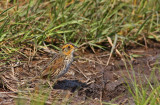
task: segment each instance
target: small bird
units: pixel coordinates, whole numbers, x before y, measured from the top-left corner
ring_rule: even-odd
[[[77,47],[71,43],[67,44],[63,46],[61,51],[55,55],[52,59],[43,69],[43,71],[41,75],[42,78],[47,78],[51,80],[53,79],[57,79],[65,74],[68,70],[70,66],[73,61],[73,57],[74,59],[73,54],[74,52]]]

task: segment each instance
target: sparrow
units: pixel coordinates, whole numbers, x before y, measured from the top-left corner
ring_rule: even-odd
[[[73,56],[74,52],[77,47],[71,43],[69,43],[63,46],[61,51],[54,56],[48,64],[44,66],[41,76],[43,78],[47,78],[51,80],[53,79],[57,79],[64,75],[68,71],[70,66],[73,61],[74,57]]]

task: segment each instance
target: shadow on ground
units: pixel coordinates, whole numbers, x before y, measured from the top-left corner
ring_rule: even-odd
[[[83,83],[77,80],[68,80],[64,79],[66,80],[57,81],[57,82],[58,83],[54,84],[53,89],[57,89],[66,90],[70,90],[71,92],[75,92],[76,89],[79,89],[87,86],[86,83]]]

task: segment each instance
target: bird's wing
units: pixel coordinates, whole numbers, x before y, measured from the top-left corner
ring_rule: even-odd
[[[53,57],[44,67],[42,71],[44,71],[53,61],[57,59],[60,54],[58,53],[56,53]]]
[[[54,56],[52,60],[45,66],[43,70],[45,71],[43,71],[41,76],[44,77],[51,75],[55,75],[58,74],[61,69],[64,65],[64,55],[60,54],[56,54],[58,55]]]

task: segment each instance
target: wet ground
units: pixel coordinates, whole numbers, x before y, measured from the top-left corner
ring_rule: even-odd
[[[134,79],[140,86],[147,86],[149,80],[152,85],[156,85],[155,80],[160,81],[160,70],[158,69],[160,64],[160,44],[154,43],[147,48],[143,47],[135,47],[137,48],[132,47],[131,49],[124,51],[127,53],[121,53],[125,58],[121,59],[114,54],[111,58],[108,65],[107,64],[110,52],[105,51],[100,51],[96,54],[92,53],[84,53],[76,52],[76,56],[75,60],[70,68],[70,71],[66,75],[59,79],[57,83],[54,86],[52,92],[51,90],[47,99],[46,104],[51,104],[53,100],[57,103],[61,103],[66,102],[74,105],[79,104],[99,105],[102,102],[106,102],[119,104],[123,105],[125,104],[134,105],[135,103],[133,98],[131,94],[128,90],[128,85],[134,92],[134,87],[133,83]],[[12,104],[18,102],[17,100],[30,100],[30,98],[22,97],[21,98],[17,96],[17,91],[22,90],[20,91],[27,90],[31,90],[35,92],[35,90],[40,91],[40,85],[38,80],[28,82],[28,80],[34,77],[40,73],[39,69],[50,59],[52,54],[47,54],[44,52],[39,52],[38,51],[36,55],[32,55],[32,50],[29,56],[29,53],[30,49],[21,49],[26,55],[30,57],[29,60],[23,56],[19,54],[15,59],[24,60],[27,62],[13,62],[5,65],[5,67],[1,67],[1,71],[8,70],[12,64],[11,70],[14,70],[15,74],[13,77],[7,75],[12,71],[8,71],[2,79],[0,97],[0,104]],[[43,89],[49,90],[49,87],[45,86],[44,85]],[[23,81],[26,85],[21,86]],[[36,83],[38,83],[38,88],[37,90]],[[28,87],[27,89],[23,87]]]

